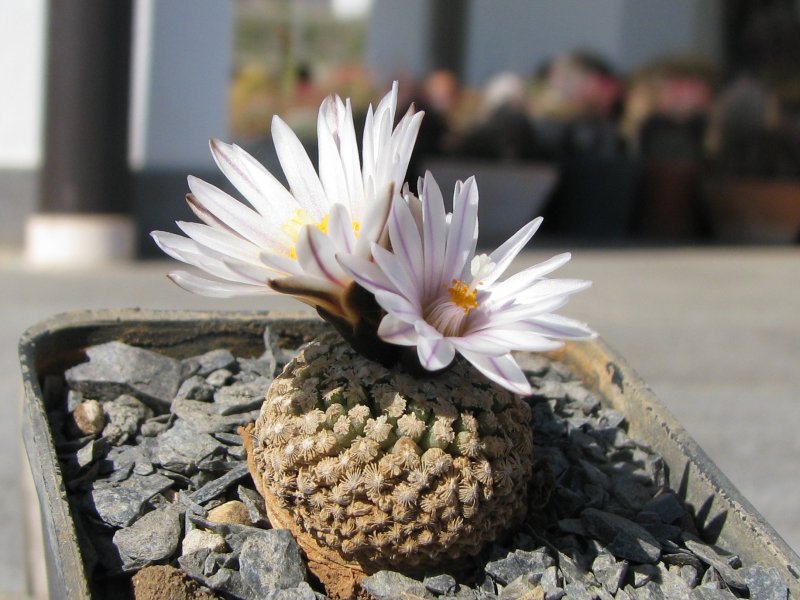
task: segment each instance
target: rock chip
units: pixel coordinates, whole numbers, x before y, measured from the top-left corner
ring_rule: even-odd
[[[68,431],[73,437],[90,436],[97,436],[102,432],[105,425],[105,416],[101,403],[93,399],[89,399],[78,404],[72,412],[71,417],[67,422]]]
[[[435,597],[428,591],[423,583],[414,579],[393,571],[381,570],[361,581],[360,586],[376,600],[395,600],[405,597],[417,597],[427,599],[431,599]]]
[[[773,567],[768,568],[758,565],[753,565],[743,569],[743,574],[749,590],[750,596],[750,600],[786,600],[788,593],[788,587],[778,571]]]
[[[203,504],[208,501],[223,493],[230,487],[249,475],[248,467],[246,463],[242,463],[232,469],[223,475],[210,481],[189,495],[190,499],[199,504]]]
[[[206,382],[205,378],[198,375],[194,375],[183,381],[178,390],[175,397],[182,399],[188,399],[205,402],[212,402],[215,390],[214,386]]]
[[[214,402],[217,406],[221,416],[230,415],[259,409],[264,402],[267,391],[273,379],[260,376],[254,380],[247,382],[240,382],[218,389],[214,395]]]
[[[741,590],[747,590],[747,585],[743,573],[737,570],[733,569],[727,561],[725,556],[713,547],[692,539],[686,539],[684,543],[689,550],[704,562],[716,570],[728,586]]]
[[[198,465],[206,458],[216,454],[223,455],[223,446],[218,440],[205,433],[198,433],[185,423],[178,421],[173,427],[158,437],[158,447],[155,460],[166,469],[187,475],[191,475],[198,469]]]
[[[612,555],[604,553],[600,553],[594,560],[591,569],[597,580],[610,594],[616,594],[626,576],[628,565],[627,561],[616,561]]]
[[[93,489],[83,497],[82,503],[85,509],[95,514],[108,525],[119,527],[127,527],[142,513],[144,504],[157,494],[171,487],[173,483],[171,479],[158,474],[146,476],[134,476],[120,484],[113,486]]]
[[[232,523],[250,526],[251,524],[250,515],[246,506],[240,500],[231,500],[208,511],[207,520],[218,523]]]
[[[102,432],[103,437],[107,438],[114,445],[124,444],[135,437],[139,430],[139,425],[145,420],[153,416],[151,409],[132,395],[124,394],[119,396],[110,402],[106,402],[103,406],[106,424]]]
[[[223,536],[217,533],[200,529],[192,529],[187,532],[182,541],[181,555],[188,555],[200,550],[206,550],[219,553],[223,552],[227,549],[227,545]]]
[[[424,586],[430,591],[438,595],[452,595],[458,589],[458,585],[454,577],[448,574],[440,574],[438,575],[426,576],[423,581]]]
[[[220,369],[225,369],[232,370],[236,363],[236,359],[232,353],[226,349],[216,349],[188,359],[184,362],[190,363],[195,362],[197,366],[196,374],[205,377]]]
[[[581,517],[582,522],[588,534],[608,545],[608,549],[614,556],[642,563],[654,563],[659,559],[661,552],[660,544],[647,530],[626,518],[593,508],[588,508],[582,512]]]
[[[151,562],[159,562],[167,559],[174,554],[180,541],[181,531],[180,516],[177,511],[169,509],[157,509],[147,513],[136,521],[130,526],[118,530],[113,537],[113,542],[119,549],[121,553],[131,558]]]
[[[540,578],[546,569],[554,564],[554,560],[545,550],[539,550],[532,552],[517,550],[508,554],[505,558],[487,563],[484,571],[491,576],[496,582],[502,585],[507,585],[522,575],[535,575]]]
[[[242,545],[239,557],[239,567],[243,580],[254,593],[265,596],[273,590],[292,588],[305,581],[306,573],[299,546],[289,530],[283,529],[264,530],[248,537]]]
[[[176,398],[171,409],[173,413],[190,425],[193,430],[202,433],[208,433],[229,432],[234,430],[238,427],[253,422],[259,415],[259,410],[250,411],[238,414],[224,415],[219,414],[220,407],[213,403],[202,402],[194,400]]]
[[[81,392],[85,397],[97,399],[102,402],[110,401],[123,394],[130,394],[139,398],[157,412],[167,412],[182,380],[182,366],[180,361],[145,349],[133,347],[117,341],[107,343],[90,347],[87,351],[89,362],[80,364],[66,371],[65,377],[71,389]]]
[[[685,514],[685,509],[680,501],[674,493],[669,492],[660,494],[656,496],[644,504],[642,510],[655,513],[664,524],[670,524],[674,522]]]

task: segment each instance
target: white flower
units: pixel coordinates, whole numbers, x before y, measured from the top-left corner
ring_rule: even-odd
[[[179,228],[189,237],[158,231],[151,233],[158,245],[170,256],[208,272],[215,280],[182,271],[170,273],[170,278],[184,289],[207,296],[224,297],[282,292],[351,321],[353,316],[343,299],[352,281],[335,260],[336,253],[371,258],[371,246],[383,237],[393,195],[402,185],[423,113],[409,110],[393,131],[397,97],[397,83],[373,111],[371,105],[366,118],[360,162],[350,102],[333,95],[323,100],[318,118],[319,176],[294,132],[278,117],[273,117],[272,134],[280,163],[289,185],[289,190],[242,148],[212,139],[210,147],[217,165],[253,208],[248,207],[216,187],[192,176],[188,180],[191,193],[186,197],[191,209],[204,223],[178,222]]]
[[[392,252],[377,246],[373,247],[374,264],[354,256],[338,256],[340,262],[358,283],[373,293],[386,314],[380,323],[378,335],[388,343],[416,347],[419,361],[426,370],[438,370],[450,365],[457,351],[491,380],[518,394],[531,394],[530,385],[510,351],[550,351],[562,345],[557,339],[586,339],[595,335],[585,324],[552,314],[566,303],[569,295],[590,286],[590,281],[549,278],[544,277],[570,259],[569,253],[562,254],[499,281],[512,261],[533,235],[541,222],[541,218],[532,220],[490,255],[476,255],[478,194],[474,178],[456,184],[453,214],[446,215],[441,191],[429,172],[425,177],[419,199],[410,194],[395,196],[388,224]]]

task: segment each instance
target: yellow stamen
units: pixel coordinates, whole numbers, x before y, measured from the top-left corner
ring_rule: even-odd
[[[448,290],[452,302],[463,310],[466,315],[470,310],[478,307],[477,298],[477,289],[471,289],[467,284],[462,281],[454,279]]]
[[[292,218],[286,221],[282,226],[282,230],[295,244],[299,235],[301,228],[306,225],[313,225],[324,234],[328,234],[329,220],[329,214],[326,214],[320,222],[316,223],[312,223],[309,214],[303,209],[298,207],[293,214]],[[360,236],[361,225],[359,221],[352,221],[351,223],[356,239]],[[288,254],[289,257],[296,260],[297,257],[295,248],[293,245]]]

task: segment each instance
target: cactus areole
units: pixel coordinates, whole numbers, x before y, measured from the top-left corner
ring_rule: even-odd
[[[415,379],[398,367],[386,368],[359,355],[337,335],[331,332],[308,344],[274,381],[251,434],[251,473],[265,498],[270,519],[292,529],[310,556],[322,554],[346,570],[371,572],[385,567],[419,571],[479,552],[483,545],[525,518],[527,503],[527,483],[531,475],[533,446],[529,404],[514,394],[477,376],[466,361],[458,360],[444,375],[424,380]],[[323,581],[332,575],[317,573]]]

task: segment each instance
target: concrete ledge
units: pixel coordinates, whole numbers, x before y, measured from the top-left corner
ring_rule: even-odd
[[[133,218],[129,216],[106,214],[35,214],[28,219],[25,229],[25,259],[28,264],[35,267],[83,267],[114,261],[131,259],[135,256],[136,244],[136,230]]]

